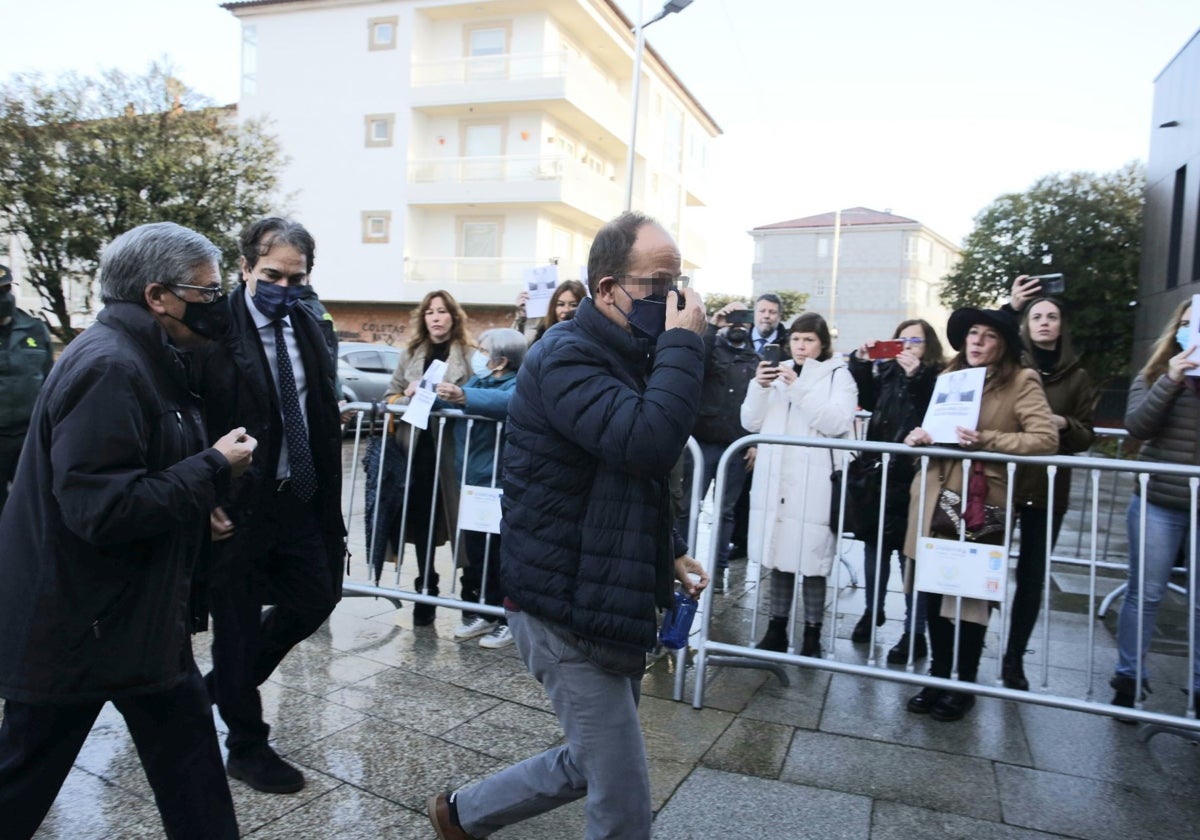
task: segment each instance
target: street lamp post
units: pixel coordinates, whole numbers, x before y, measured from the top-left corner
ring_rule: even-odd
[[[639,23],[634,26],[635,42],[634,73],[632,91],[631,124],[629,136],[626,166],[626,184],[624,206],[625,211],[631,210],[635,163],[641,72],[645,42],[644,29],[670,14],[679,12],[691,4],[692,0],[668,0],[656,15],[644,23]],[[644,9],[644,0],[639,0],[637,20],[641,21]]]

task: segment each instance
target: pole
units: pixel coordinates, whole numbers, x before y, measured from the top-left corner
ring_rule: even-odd
[[[836,317],[836,302],[840,246],[840,217],[841,213],[840,209],[835,211],[834,232],[833,236],[829,318],[829,325],[832,337],[835,342],[838,336]]]
[[[624,202],[624,211],[631,211],[635,163],[639,100],[645,37],[643,23],[644,0],[639,0],[638,4],[634,64],[634,70],[632,90],[631,122],[629,135],[626,166],[626,180]]]

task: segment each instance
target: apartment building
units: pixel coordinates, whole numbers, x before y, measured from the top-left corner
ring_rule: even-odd
[[[941,279],[954,270],[959,258],[958,247],[916,220],[863,207],[856,207],[757,227],[749,232],[756,246],[751,276],[755,295],[778,290],[791,290],[809,294],[808,309],[822,314],[836,330],[835,350],[849,353],[868,340],[890,337],[898,323],[909,318],[924,318],[942,334],[950,312],[940,303]]]
[[[477,323],[499,323],[511,309],[526,269],[555,262],[561,279],[580,278],[595,231],[623,209],[633,78],[633,26],[612,0],[247,0],[223,4],[242,24],[242,87],[238,110],[240,119],[268,118],[290,161],[282,176],[283,192],[293,194],[288,210],[312,229],[319,245],[314,282],[347,339],[396,341],[413,305],[431,290],[446,288],[468,308]],[[647,48],[643,64],[632,206],[658,217],[679,242],[689,270],[703,264],[705,235],[695,216],[704,205],[708,142],[720,133],[716,123],[652,49]]]

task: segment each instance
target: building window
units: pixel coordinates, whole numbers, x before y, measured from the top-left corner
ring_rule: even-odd
[[[372,18],[368,20],[369,38],[369,51],[396,49],[397,40],[398,16]]]
[[[370,147],[387,147],[393,145],[393,134],[395,118],[395,114],[371,114],[364,117],[365,127],[365,146]]]
[[[827,279],[823,276],[819,276],[814,280],[813,295],[815,297],[824,297],[826,294]]]
[[[830,250],[831,238],[827,236],[821,236],[816,238],[816,254],[818,259],[827,259],[830,255]]]
[[[1177,170],[1175,174],[1169,234],[1166,285],[1168,289],[1177,287],[1179,281],[1185,194],[1186,188],[1186,165]]]
[[[559,267],[565,267],[571,264],[573,256],[572,247],[573,238],[570,231],[554,226],[552,230],[551,242],[552,254],[551,259],[556,260]]]
[[[456,276],[459,281],[474,282],[494,281],[501,279],[501,257],[504,220],[498,217],[460,217],[458,221],[458,233],[457,252],[459,257]]]
[[[367,244],[381,244],[390,242],[391,211],[362,211],[362,243]]]
[[[245,26],[242,33],[241,76],[241,91],[243,96],[250,96],[256,93],[257,38],[257,26]]]
[[[468,56],[467,73],[469,79],[474,80],[506,78],[508,73],[506,55],[509,51],[510,26],[492,26],[483,27],[468,27],[464,30],[465,46],[464,53]]]

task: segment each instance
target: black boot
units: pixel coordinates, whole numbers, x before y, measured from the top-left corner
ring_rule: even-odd
[[[866,643],[870,641],[872,613],[868,611],[864,613],[855,626],[850,637],[853,643]]]
[[[414,626],[428,626],[434,622],[436,615],[436,606],[431,604],[415,603],[413,611],[413,620]],[[440,594],[436,579],[428,588],[427,594],[433,596]],[[424,583],[423,578],[419,577],[414,582],[415,591],[421,592]]]
[[[909,633],[905,632],[896,644],[889,651],[887,655],[887,662],[891,664],[907,664],[911,637]],[[914,662],[926,658],[928,654],[928,646],[925,635],[916,635],[913,653]]]
[[[777,652],[787,652],[788,645],[787,628],[788,618],[771,618],[766,632],[755,648],[759,649]]]
[[[1002,662],[1002,680],[1005,687],[1016,690],[1029,691],[1029,683],[1023,669],[1023,656],[1010,654],[1005,656]]]
[[[1133,709],[1136,701],[1136,682],[1135,678],[1123,675],[1114,675],[1109,682],[1115,692],[1110,704]],[[1141,700],[1145,700],[1147,693],[1151,691],[1148,682],[1143,679]],[[1122,723],[1135,724],[1137,721],[1114,715],[1114,719]]]
[[[801,655],[818,658],[822,657],[822,652],[820,644],[821,624],[812,624],[806,623],[804,627]]]

